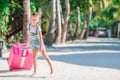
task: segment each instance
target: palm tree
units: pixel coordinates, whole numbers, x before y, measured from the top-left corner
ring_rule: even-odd
[[[77,17],[77,23],[75,31],[75,40],[77,40],[79,35],[80,27],[80,9],[81,8],[77,7],[77,14],[78,12]]]
[[[23,8],[24,12],[23,19],[23,36],[24,34],[23,38],[23,42],[25,42],[27,37],[26,36],[28,35],[25,35],[27,31],[27,25],[30,19],[31,12],[30,7],[30,0],[23,0]]]
[[[47,36],[45,40],[46,45],[50,46],[54,43],[55,35],[55,26],[56,12],[56,0],[51,0],[51,16],[49,29],[47,35]]]
[[[55,44],[60,44],[61,42],[61,34],[62,30],[61,19],[61,13],[60,9],[61,11],[60,7],[61,8],[60,4],[60,0],[57,0],[57,4],[56,8],[57,12],[56,10],[57,14],[56,19],[57,20],[57,24],[56,35]]]
[[[62,34],[61,43],[65,43],[66,39],[67,31],[69,18],[70,12],[70,7],[69,0],[65,0],[66,9],[65,14],[65,20],[63,25]]]

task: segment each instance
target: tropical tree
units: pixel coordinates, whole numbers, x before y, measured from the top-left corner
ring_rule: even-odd
[[[75,33],[75,40],[78,40],[79,38],[80,26],[80,9],[81,8],[77,7],[77,12],[78,14],[77,19],[77,23]]]
[[[55,35],[55,26],[56,12],[56,0],[51,0],[51,14],[50,23],[48,31],[47,36],[45,41],[47,45],[52,45],[54,43]]]
[[[88,25],[88,21],[89,17],[88,18],[89,14],[89,10],[90,4],[89,2],[85,0],[85,1],[82,2],[83,7],[82,7],[84,15],[83,27],[82,27],[79,37],[81,39],[83,39],[85,35]]]
[[[5,36],[6,35],[8,31],[8,27],[10,27],[8,25],[9,21],[9,17],[11,13],[10,10],[10,5],[11,7],[10,2],[9,0],[3,1],[5,0],[0,0],[0,36],[4,39],[6,39]],[[3,38],[3,36],[4,36],[4,37]]]
[[[61,10],[60,12],[61,8],[60,0],[56,0],[56,5],[57,3],[56,10],[57,10],[56,13],[56,22],[57,20],[56,24],[57,22],[56,35],[55,44],[60,44],[61,42],[61,34],[62,30],[61,19]]]
[[[31,12],[30,7],[30,0],[23,0],[23,9],[24,13],[23,18],[23,36],[24,34],[23,38],[23,41],[24,43],[27,37],[27,35],[24,35],[28,33],[26,33],[27,31],[27,25],[30,19]]]
[[[66,9],[65,12],[65,20],[63,25],[62,34],[62,38],[61,41],[62,39],[61,43],[65,43],[66,39],[67,31],[69,18],[70,16],[70,7],[69,0],[65,0]]]
[[[21,0],[23,1],[17,0],[9,0],[3,1],[5,0],[0,0],[0,35],[3,39],[7,39],[8,42],[14,41],[15,42],[23,37],[23,41],[25,41],[25,36],[22,35],[25,34],[26,34],[26,27],[28,20],[29,22],[30,13],[32,13],[38,11],[40,7],[41,8],[43,13],[42,16],[41,25],[42,31],[46,44],[51,45],[54,43],[59,43],[57,44],[63,43],[72,35],[76,40],[78,35],[79,33],[79,38],[82,39],[86,37],[88,37],[89,31],[90,29],[94,30],[95,28],[100,27],[111,28],[113,32],[113,36],[116,36],[117,32],[116,33],[118,24],[120,21],[120,4],[119,6],[120,2],[119,0],[75,0],[77,1],[71,0],[59,0],[61,1],[51,0]],[[78,6],[80,9],[80,11],[75,10]],[[57,2],[61,2],[57,5],[61,7],[56,7],[57,3]],[[56,16],[56,15],[60,15],[61,16]],[[51,5],[50,3],[51,1]],[[61,21],[60,19],[61,17]],[[58,34],[59,32],[59,36]]]

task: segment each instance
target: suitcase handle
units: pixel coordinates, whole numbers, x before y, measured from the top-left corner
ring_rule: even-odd
[[[31,50],[31,46],[27,46],[27,45],[23,43],[24,44],[17,44],[13,45],[11,49],[12,49],[14,53],[20,55],[18,54],[22,55],[23,57],[27,56],[30,50]],[[26,51],[26,55],[22,54],[21,53],[23,52],[21,51]]]
[[[19,47],[21,47],[25,50],[31,48],[31,46],[27,46],[27,44],[23,43],[22,44],[18,44]]]
[[[24,50],[22,56],[22,57],[26,57],[27,55],[27,50]]]

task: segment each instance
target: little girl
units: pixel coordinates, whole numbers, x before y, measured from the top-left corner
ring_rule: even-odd
[[[31,20],[30,18],[31,22],[31,23],[28,24],[27,29],[27,45],[31,44],[30,45],[32,46],[33,58],[33,64],[34,72],[32,76],[34,76],[37,72],[36,73],[37,65],[37,57],[38,51],[40,51],[42,55],[46,60],[50,68],[51,72],[50,72],[52,75],[53,71],[53,67],[51,63],[51,61],[47,54],[46,55],[46,51],[44,43],[42,37],[41,27],[39,26],[40,16],[38,13],[33,13],[31,16]]]

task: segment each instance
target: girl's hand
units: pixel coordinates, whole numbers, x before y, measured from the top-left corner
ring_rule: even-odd
[[[30,47],[30,43],[28,41],[26,45],[28,46],[26,47]]]

